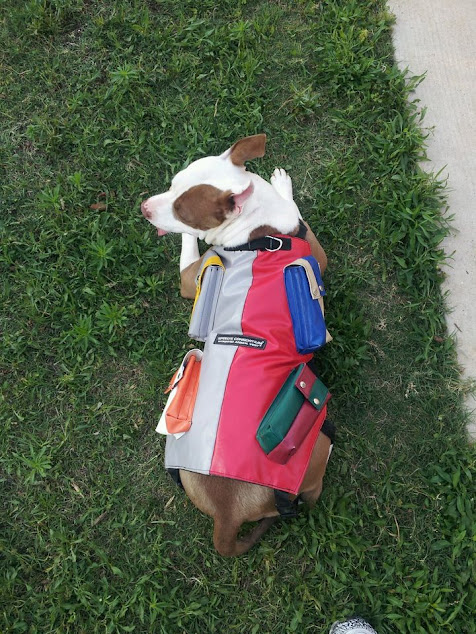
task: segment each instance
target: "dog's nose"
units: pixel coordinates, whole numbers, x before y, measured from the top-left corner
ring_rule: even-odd
[[[146,219],[150,220],[151,216],[151,212],[148,207],[147,203],[148,201],[146,200],[141,203],[141,209],[142,213]]]

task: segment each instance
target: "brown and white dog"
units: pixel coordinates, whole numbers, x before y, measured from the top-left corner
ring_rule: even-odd
[[[169,232],[182,233],[182,249],[180,261],[181,285],[181,296],[194,299],[196,289],[195,281],[203,258],[199,254],[197,237],[214,246],[234,247],[260,237],[276,234],[296,235],[301,215],[293,200],[291,180],[284,170],[276,169],[269,183],[257,175],[246,171],[245,162],[265,155],[266,135],[260,134],[241,139],[221,155],[206,157],[193,162],[175,176],[168,191],[145,200],[141,206],[142,213],[158,230],[159,236]],[[232,556],[244,553],[256,543],[278,516],[273,490],[267,487],[232,479],[180,470],[181,481],[188,496],[199,509],[214,518],[214,546],[221,555]],[[321,432],[315,445],[309,465],[300,490],[301,497],[311,506],[320,496],[330,448],[330,439]],[[307,224],[307,239],[323,273],[327,264],[326,254]],[[239,530],[244,522],[260,521],[246,536],[238,538]]]

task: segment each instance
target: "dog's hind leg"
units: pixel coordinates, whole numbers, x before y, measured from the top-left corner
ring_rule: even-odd
[[[216,550],[223,556],[228,557],[237,556],[245,553],[256,544],[275,521],[277,517],[268,517],[263,519],[246,535],[238,540],[238,533],[242,524],[234,522],[224,514],[215,516],[214,521],[214,530],[213,539]]]
[[[323,485],[323,480],[330,455],[331,441],[325,434],[321,433],[318,438],[313,450],[312,456],[300,490],[300,494],[302,498],[310,507],[314,506],[322,491]]]

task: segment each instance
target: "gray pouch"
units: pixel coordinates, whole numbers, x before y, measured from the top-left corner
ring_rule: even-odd
[[[225,270],[220,258],[215,253],[207,258],[197,279],[197,292],[191,318],[188,334],[191,338],[201,341],[205,341],[213,326],[216,310],[219,295]]]

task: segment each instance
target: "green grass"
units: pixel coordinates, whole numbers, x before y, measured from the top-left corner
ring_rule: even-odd
[[[0,60],[1,301],[0,403],[1,435],[0,628],[2,632],[77,632],[250,633],[326,632],[333,620],[357,613],[369,619],[381,633],[475,634],[474,535],[475,453],[465,442],[463,396],[452,341],[446,333],[440,288],[441,240],[446,230],[443,184],[419,169],[425,142],[419,110],[405,101],[411,89],[394,63],[390,39],[391,19],[382,1],[172,1],[2,0]],[[186,336],[191,304],[178,295],[179,237],[158,239],[138,209],[141,198],[167,189],[171,176],[189,160],[226,149],[239,137],[263,131],[269,135],[268,155],[251,167],[267,178],[277,165],[290,170],[298,203],[329,254],[327,316],[334,342],[318,355],[323,378],[335,394],[329,410],[340,431],[319,505],[293,522],[277,524],[251,553],[237,560],[223,560],[213,551],[210,519],[201,516],[163,472],[163,439],[154,433],[169,377],[191,342]]]

